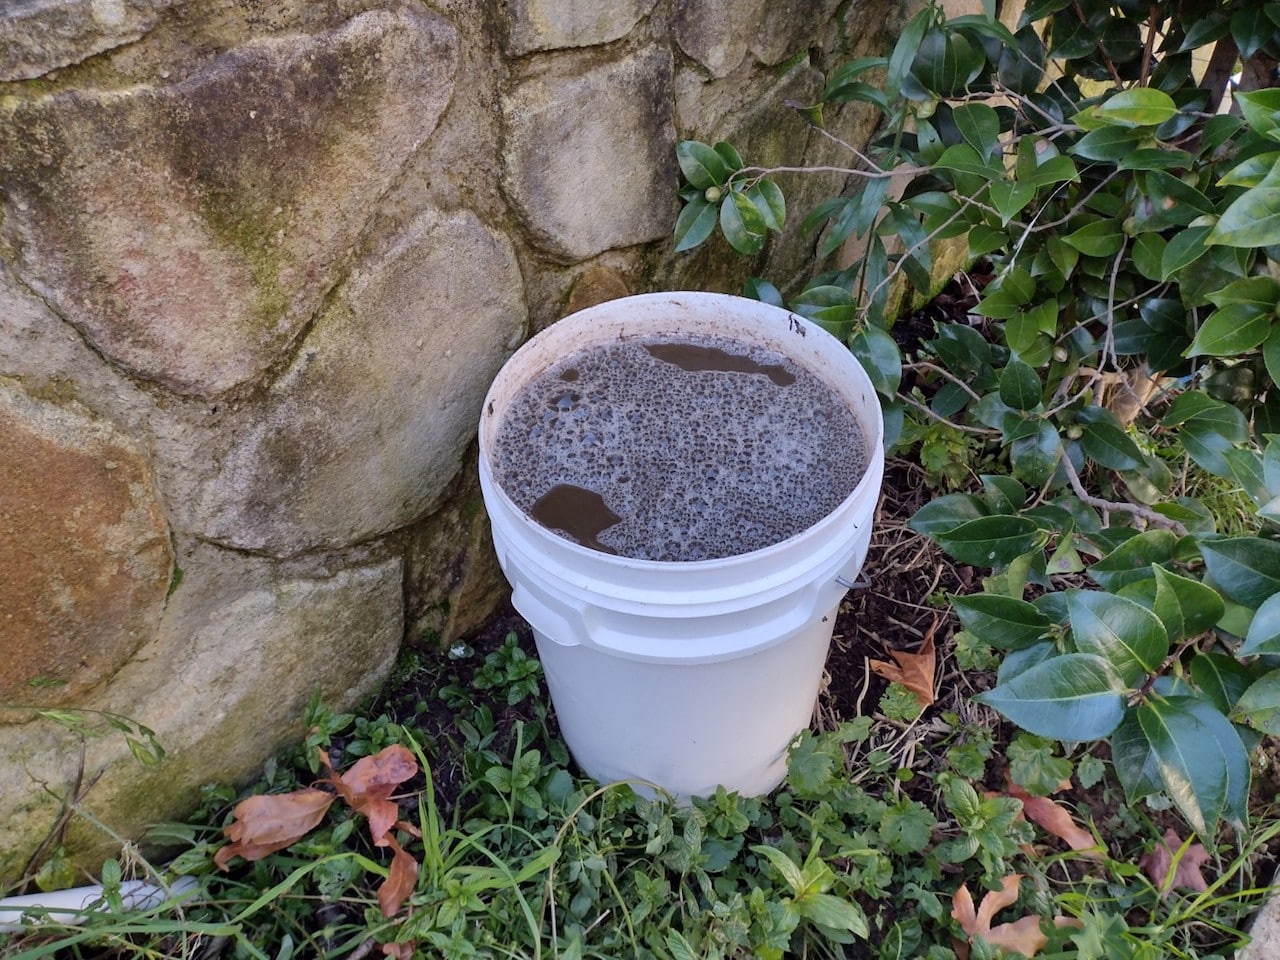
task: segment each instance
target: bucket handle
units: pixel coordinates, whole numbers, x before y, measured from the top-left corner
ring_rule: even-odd
[[[871,586],[871,581],[864,575],[860,575],[855,579],[851,581],[846,577],[842,575],[835,578],[835,582],[847,590],[855,590],[866,589]]]

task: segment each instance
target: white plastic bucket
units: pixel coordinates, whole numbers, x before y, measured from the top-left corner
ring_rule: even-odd
[[[480,426],[480,479],[500,566],[513,587],[512,604],[532,628],[561,731],[577,763],[600,782],[650,781],[680,799],[713,794],[718,784],[747,796],[768,793],[785,778],[787,745],[811,718],[840,601],[865,561],[884,468],[882,412],[870,379],[846,346],[815,325],[783,309],[731,295],[677,292],[626,297],[563,318],[528,341],[503,367],[485,399]],[[787,540],[744,554],[711,560],[668,562],[633,559],[586,548],[544,527],[515,505],[493,476],[493,442],[505,413],[522,387],[557,361],[582,348],[625,337],[661,335],[724,336],[779,352],[816,374],[843,398],[861,422],[868,446],[866,473],[851,494],[823,519]]]

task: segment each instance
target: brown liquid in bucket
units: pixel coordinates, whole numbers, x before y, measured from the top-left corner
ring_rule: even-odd
[[[804,530],[832,511],[858,484],[869,460],[863,428],[844,399],[815,373],[774,351],[725,337],[651,336],[599,343],[565,357],[523,386],[504,414],[493,444],[494,477],[520,509],[547,527],[593,549],[642,559],[685,561],[737,555],[776,543]]]

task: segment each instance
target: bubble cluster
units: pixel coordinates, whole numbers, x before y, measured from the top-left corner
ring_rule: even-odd
[[[736,555],[774,544],[804,530],[832,511],[855,487],[867,467],[866,439],[850,407],[813,372],[773,351],[723,337],[621,339],[587,348],[557,362],[522,388],[500,423],[493,450],[496,479],[527,514],[549,490],[564,484],[596,492],[621,520],[600,531],[597,542],[623,556],[662,561],[691,561]],[[683,344],[694,361],[673,361]],[[716,355],[718,364],[698,359]]]

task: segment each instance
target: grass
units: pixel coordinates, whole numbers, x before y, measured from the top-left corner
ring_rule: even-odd
[[[1040,958],[1226,958],[1243,941],[1240,926],[1265,893],[1256,875],[1280,828],[1265,812],[1242,846],[1229,834],[1207,855],[1204,890],[1161,891],[1137,864],[1170,821],[1164,809],[1124,807],[1105,758],[1023,736],[1013,741],[984,719],[940,704],[912,720],[884,715],[843,720],[796,738],[787,783],[769,799],[722,793],[688,807],[642,798],[625,785],[599,785],[575,774],[544,697],[539,664],[516,634],[455,649],[457,659],[406,659],[393,688],[362,715],[340,715],[313,703],[307,743],[269,763],[261,780],[240,795],[224,787],[207,788],[204,807],[188,824],[163,827],[153,839],[169,845],[173,871],[198,877],[198,895],[170,908],[132,913],[111,907],[114,880],[152,869],[132,850],[108,871],[107,907],[79,929],[48,922],[0,939],[4,957],[359,958],[369,956],[467,958],[877,958],[991,958],[999,950],[967,935],[950,913],[962,882],[977,900],[1016,873],[1017,899],[995,917],[995,925],[1029,916],[1044,917]],[[399,792],[400,841],[421,865],[414,890],[393,917],[384,917],[374,892],[390,871],[388,851],[371,845],[362,818],[335,803],[322,823],[288,848],[220,873],[212,860],[236,797],[289,791],[319,779],[318,745],[339,770],[393,743],[413,750],[421,772]],[[1075,804],[1062,804],[1102,842],[1102,854],[1075,854],[1060,839],[1021,817],[1022,804],[999,789],[1012,772],[1033,792],[1065,774],[1076,781]]]

